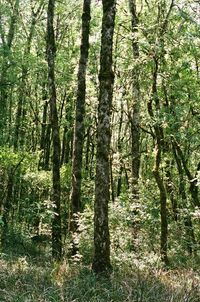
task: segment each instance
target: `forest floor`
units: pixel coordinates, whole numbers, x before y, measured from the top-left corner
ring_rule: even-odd
[[[82,263],[68,263],[67,261],[57,264],[50,262],[46,256],[41,254],[35,258],[28,256],[15,256],[1,253],[0,256],[0,302],[100,302],[120,302],[124,301],[131,302],[200,302],[200,270],[188,268],[177,268],[165,269],[155,265],[150,267],[144,266],[141,262],[130,264],[125,260],[119,265],[113,264],[113,272],[110,279],[102,278],[97,278],[91,271],[90,266]]]

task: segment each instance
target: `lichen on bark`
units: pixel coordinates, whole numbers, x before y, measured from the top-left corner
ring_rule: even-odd
[[[108,204],[110,199],[109,188],[110,190],[109,169],[109,159],[111,135],[110,124],[111,109],[113,92],[114,76],[112,68],[112,51],[114,30],[115,18],[116,1],[112,0],[103,0],[103,7],[102,31],[101,44],[100,67],[99,79],[100,87],[98,113],[97,138],[96,170],[95,196],[94,223],[94,257],[92,266],[95,273],[107,273],[111,271],[110,254],[110,239],[108,221]]]

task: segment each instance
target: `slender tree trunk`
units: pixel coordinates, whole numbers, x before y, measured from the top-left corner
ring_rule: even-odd
[[[40,145],[40,149],[42,152],[39,162],[38,167],[39,171],[40,169],[49,170],[50,153],[51,145],[51,124],[48,117],[49,116],[48,111],[49,111],[48,106],[49,108],[49,103],[45,98],[44,101],[43,109],[42,122],[41,130]]]
[[[41,131],[40,146],[40,150],[44,150],[45,148],[45,142],[46,126],[47,122],[48,108],[48,101],[46,100],[44,100],[43,110],[42,119]]]
[[[84,125],[85,111],[86,82],[86,71],[88,58],[89,48],[90,17],[90,10],[91,0],[84,0],[83,6],[82,23],[82,37],[80,53],[80,57],[78,75],[78,84],[76,104],[76,111],[74,133],[73,149],[72,166],[72,188],[70,200],[71,207],[70,212],[70,231],[75,232],[77,229],[77,219],[74,219],[74,215],[76,215],[81,209],[81,191],[82,169],[82,159],[84,139],[84,135],[85,129]],[[75,249],[75,245],[73,248]]]
[[[139,47],[136,35],[138,30],[138,22],[139,24],[136,8],[136,0],[129,0],[129,6],[131,15],[133,39],[132,41],[133,59],[135,62],[134,68],[132,74],[132,93],[133,101],[130,118],[131,130],[131,142],[132,164],[132,187],[133,199],[138,202],[139,197],[139,193],[138,182],[139,178],[140,160],[140,130],[139,126],[140,120],[140,95],[139,72],[139,66],[137,62],[139,55]]]
[[[167,266],[169,262],[168,257],[168,228],[167,205],[167,193],[165,187],[164,182],[160,174],[160,166],[162,158],[162,152],[166,152],[166,144],[164,136],[164,132],[160,121],[155,122],[155,118],[157,118],[157,113],[160,112],[161,107],[157,87],[159,67],[161,64],[165,65],[165,60],[164,55],[165,51],[164,46],[164,35],[167,29],[170,14],[174,5],[174,0],[171,0],[171,3],[169,9],[166,14],[165,4],[167,3],[161,1],[158,4],[158,16],[159,32],[158,37],[160,48],[160,52],[153,55],[154,66],[152,76],[152,90],[151,97],[147,105],[149,114],[152,119],[154,125],[155,139],[155,163],[153,172],[160,194],[160,205],[161,225],[160,248],[161,255],[161,259]],[[154,105],[155,107],[155,113],[154,110]]]
[[[161,248],[160,246],[161,254],[161,260],[167,265],[169,264],[168,255],[168,226],[167,203],[167,193],[165,187],[164,182],[160,174],[160,170],[161,156],[162,152],[166,152],[167,148],[164,136],[164,132],[160,120],[154,126],[156,138],[155,155],[155,165],[153,173],[159,189],[160,193],[160,203],[161,225]],[[167,29],[170,14],[171,14],[174,4],[174,0],[171,1],[168,11],[166,13],[166,2],[162,2],[162,1],[158,3],[158,23],[160,23],[159,30],[159,34],[160,54],[155,53],[154,58],[153,85],[152,86],[152,100],[149,104],[148,110],[152,118],[154,116],[152,108],[152,101],[154,101],[155,105],[155,111],[160,113],[160,102],[157,89],[158,74],[159,70],[159,64],[165,66],[165,56],[164,58],[165,50],[165,46],[164,35]],[[156,112],[155,116],[156,118]]]
[[[90,147],[91,139],[90,134],[91,126],[89,126],[87,130],[86,141],[86,148],[85,163],[85,169],[87,172],[88,174],[89,169],[89,165],[90,151]]]
[[[70,161],[70,156],[71,152],[70,151],[72,138],[73,130],[73,125],[72,110],[71,106],[72,102],[71,98],[71,94],[69,94],[69,95],[67,98],[67,103],[70,104],[66,107],[65,120],[67,124],[67,125],[64,126],[62,141],[61,161],[61,165],[66,164]]]
[[[7,237],[9,229],[10,213],[10,211],[12,207],[13,188],[13,174],[12,167],[8,172],[8,176],[6,192],[6,197],[3,206],[3,212],[2,219],[3,223],[2,236],[2,246],[6,246],[7,242]]]
[[[124,165],[122,157],[122,144],[123,140],[121,136],[122,127],[123,119],[123,99],[121,101],[121,108],[119,124],[118,135],[118,141],[117,146],[120,158],[119,162],[120,166],[118,177],[117,186],[117,194],[116,192],[117,197],[119,197],[121,193],[122,183],[122,177]],[[124,93],[122,97],[122,98],[124,97]]]
[[[172,165],[169,160],[166,160],[166,189],[171,202],[173,213],[174,219],[177,223],[178,219],[178,207],[177,200],[174,195],[174,193],[172,177],[170,169],[171,169],[171,165]]]
[[[26,62],[27,58],[27,56],[29,56],[31,48],[31,45],[35,29],[36,21],[37,16],[40,11],[39,9],[36,14],[32,12],[32,19],[30,27],[30,31],[27,40],[26,47],[24,52],[24,56],[25,62],[23,63],[21,81],[19,89],[19,98],[17,108],[15,124],[14,143],[14,150],[17,151],[19,146],[18,147],[19,143],[20,135],[22,135],[23,131],[21,131],[21,127],[24,119],[23,114],[25,104],[26,100],[26,83],[28,72],[28,66]]]
[[[200,208],[200,203],[198,194],[198,190],[197,181],[196,177],[194,177],[188,168],[188,166],[183,153],[180,146],[179,145],[176,141],[177,140],[173,139],[173,143],[179,157],[181,161],[186,175],[190,183],[190,192],[194,206],[198,206],[196,207]]]
[[[181,197],[182,201],[181,206],[184,210],[185,209],[187,208],[187,197],[186,190],[185,186],[184,173],[181,160],[178,154],[176,149],[176,145],[172,142],[173,151],[174,157],[176,162],[179,175],[179,193]],[[192,254],[193,251],[195,251],[196,241],[193,225],[191,217],[189,210],[188,213],[185,213],[184,222],[186,236],[187,244],[187,249],[189,254]]]
[[[62,143],[62,148],[61,161],[61,165],[69,163],[69,162],[71,158],[71,148],[73,137],[72,139],[73,133],[73,129],[72,131],[73,126],[71,124],[69,128],[66,126],[64,129]]]
[[[17,18],[19,13],[19,0],[16,0],[13,6],[13,12],[11,17],[9,30],[6,38],[4,37],[4,33],[1,34],[1,38],[3,38],[3,61],[2,68],[0,76],[0,129],[0,145],[3,145],[7,139],[5,134],[7,122],[8,108],[8,92],[7,77],[9,66],[9,58],[12,47],[14,36],[15,34]],[[1,23],[1,19],[0,21],[0,28],[1,32],[3,31]]]
[[[113,163],[112,165],[113,161],[113,154],[110,154],[110,182],[111,198],[111,199],[114,204],[115,198],[115,187],[113,173]]]
[[[45,141],[44,158],[44,170],[49,170],[50,168],[50,155],[51,151],[52,137],[52,131],[51,122],[48,122],[46,132]]]
[[[55,73],[54,69],[55,65],[56,46],[55,43],[54,29],[53,24],[54,20],[55,0],[49,0],[48,4],[47,19],[47,50],[48,72],[49,93],[50,97],[50,115],[52,131],[53,151],[52,161],[53,165],[53,187],[52,200],[55,204],[54,212],[55,212],[52,222],[52,255],[55,260],[60,260],[62,256],[62,249],[61,226],[60,203],[61,188],[60,185],[60,141],[59,130],[57,109],[56,98]]]
[[[112,99],[113,94],[114,74],[112,70],[112,52],[115,17],[116,0],[103,0],[103,8],[102,31],[101,44],[100,67],[100,72],[99,74],[100,86],[98,114],[97,137],[96,171],[95,196],[94,219],[94,255],[92,267],[95,273],[107,273],[111,270],[110,255],[110,239],[108,221],[108,205],[110,198],[109,190],[110,188],[109,171],[110,173],[109,164],[109,159],[111,135],[110,122]]]
[[[160,194],[160,204],[161,226],[160,244],[161,260],[168,266],[168,258],[167,254],[168,248],[168,230],[167,207],[167,195],[164,183],[160,173],[161,156],[165,146],[163,129],[159,122],[154,125],[155,138],[156,142],[155,143],[155,163],[153,172]],[[154,105],[157,112],[159,112],[160,108],[160,101],[158,96],[157,85],[157,81],[159,66],[158,58],[155,55],[154,60],[154,66],[152,78],[152,93],[151,98],[148,103],[148,112],[153,121],[155,116],[153,106]]]
[[[90,167],[89,171],[89,175],[90,179],[94,179],[94,158],[95,148],[95,144],[92,142],[95,140],[93,135],[93,139],[91,141],[91,146],[92,144],[91,148],[90,157],[90,162],[89,167]]]
[[[160,205],[161,225],[161,234],[160,241],[161,239],[160,247],[161,257],[162,261],[166,264],[168,264],[168,258],[167,254],[168,246],[167,247],[168,239],[168,229],[167,210],[167,196],[164,184],[159,172],[161,160],[161,146],[159,140],[157,140],[155,148],[155,164],[153,172],[156,182],[160,192]]]

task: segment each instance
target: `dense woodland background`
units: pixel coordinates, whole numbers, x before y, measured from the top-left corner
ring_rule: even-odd
[[[62,0],[0,0],[0,232],[1,236],[0,253],[0,301],[153,301],[200,302],[200,202],[199,198],[200,152],[200,3],[194,0],[86,0],[82,1]]]

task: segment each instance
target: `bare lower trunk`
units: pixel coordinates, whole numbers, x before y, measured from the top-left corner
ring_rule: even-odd
[[[157,143],[155,149],[155,164],[154,169],[153,171],[156,182],[159,189],[160,195],[160,205],[161,225],[161,229],[160,244],[161,260],[166,264],[168,264],[168,259],[167,252],[168,248],[167,244],[168,240],[168,230],[167,211],[167,196],[164,184],[159,171],[161,159],[161,149],[159,145],[159,143]]]
[[[71,205],[70,214],[70,230],[72,233],[76,232],[78,227],[76,214],[81,211],[81,192],[82,170],[82,159],[84,139],[85,125],[84,127],[85,109],[86,83],[86,71],[88,58],[89,48],[89,42],[90,20],[90,8],[91,0],[84,0],[83,8],[82,21],[82,39],[80,53],[80,57],[78,75],[78,84],[76,104],[76,112],[74,132],[73,150],[72,165],[72,188],[70,200],[70,207]],[[77,253],[78,247],[73,240],[72,254]]]
[[[110,255],[110,241],[108,221],[108,204],[110,200],[110,196],[109,192],[110,188],[110,182],[109,178],[110,172],[109,164],[110,144],[111,139],[110,120],[112,100],[114,79],[114,75],[112,69],[112,51],[115,16],[115,10],[116,2],[113,0],[103,0],[103,12],[102,29],[101,46],[100,69],[99,77],[100,83],[99,105],[98,110],[97,141],[96,168],[95,198],[94,217],[94,253],[93,264],[92,266],[95,273],[107,273],[111,270]]]
[[[55,0],[49,0],[48,6],[47,27],[47,49],[48,71],[49,94],[50,96],[50,114],[52,131],[53,151],[52,161],[53,165],[53,187],[52,200],[55,205],[54,212],[54,216],[52,220],[52,255],[55,260],[60,260],[62,255],[61,227],[60,202],[60,196],[61,192],[60,183],[60,141],[59,130],[57,109],[56,98],[55,75],[54,69],[54,65],[56,50],[54,32],[53,24],[54,18]]]
[[[129,118],[131,126],[131,143],[132,165],[132,186],[133,200],[137,201],[139,198],[139,193],[138,182],[139,178],[140,160],[140,130],[139,126],[140,120],[140,95],[139,72],[139,67],[137,61],[139,57],[139,47],[136,35],[138,31],[138,22],[139,24],[136,8],[136,0],[129,0],[129,6],[131,15],[132,27],[133,38],[132,43],[134,66],[132,74],[132,96],[133,100],[132,101],[131,110]]]
[[[74,132],[73,152],[72,165],[72,181],[71,204],[71,215],[75,214],[80,211],[81,203],[81,186],[82,172],[81,174],[82,166],[82,158],[84,138],[84,133],[85,129],[84,128],[85,106],[86,84],[86,72],[88,56],[89,46],[89,40],[90,18],[90,6],[91,0],[84,0],[84,3],[82,19],[82,38],[80,59],[79,63],[78,80],[78,84],[76,106],[76,112]],[[71,226],[72,230],[74,225],[72,222]]]
[[[168,250],[168,229],[167,206],[167,196],[165,187],[164,182],[160,174],[161,155],[165,145],[163,127],[159,123],[154,125],[155,139],[155,161],[153,173],[160,193],[160,206],[161,226],[160,245],[161,259],[167,266],[169,262],[167,254]],[[151,98],[148,103],[148,111],[149,115],[153,120],[155,116],[155,111],[154,113],[153,105],[155,105],[156,112],[160,110],[160,101],[158,96],[157,85],[157,80],[159,68],[159,60],[155,55],[154,60],[154,67],[152,75],[152,93]]]
[[[179,175],[179,193],[181,197],[182,200],[181,207],[182,208],[186,209],[188,207],[187,202],[187,197],[186,190],[185,186],[184,173],[181,160],[178,154],[174,143],[172,143],[173,148],[173,152],[174,156],[176,162]],[[196,240],[193,225],[191,215],[189,210],[188,213],[185,213],[184,222],[186,238],[187,246],[188,253],[191,254],[194,252],[195,252]]]

